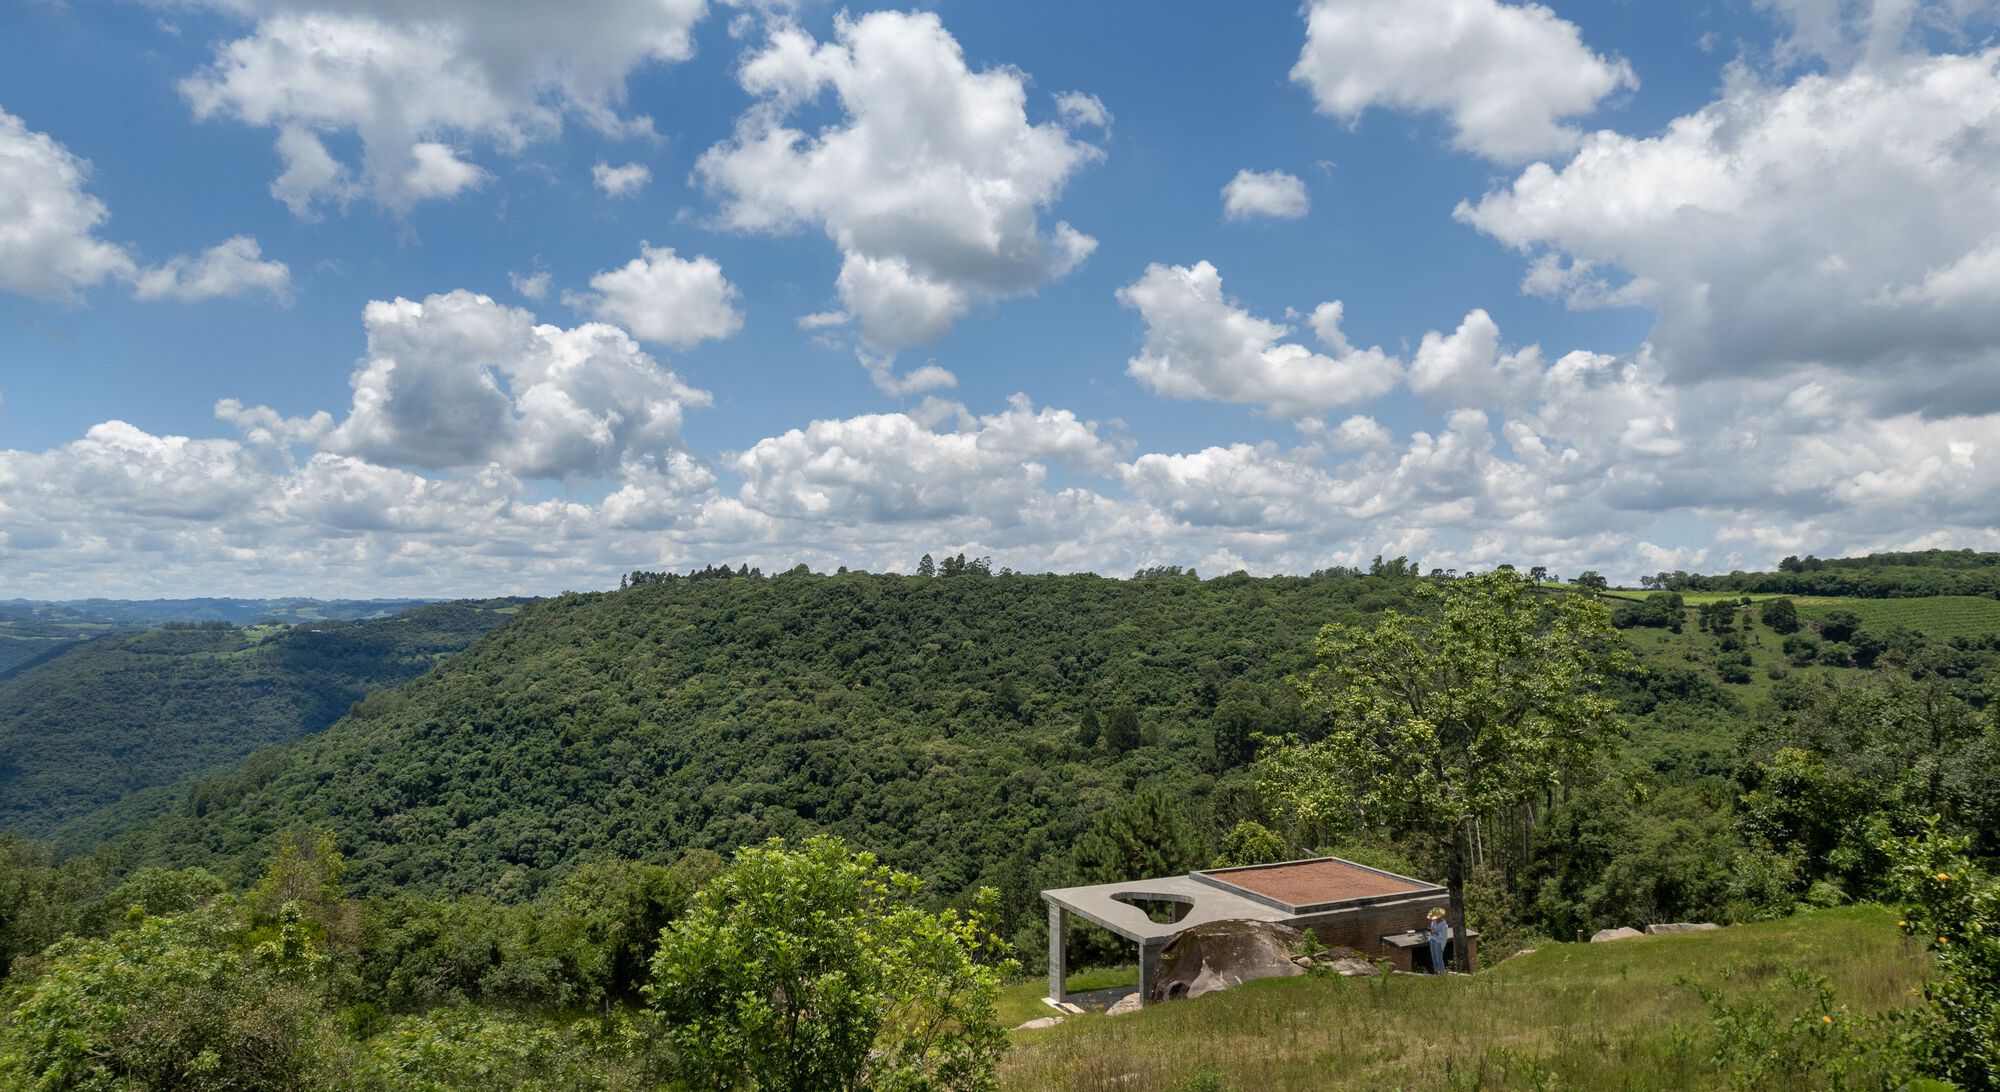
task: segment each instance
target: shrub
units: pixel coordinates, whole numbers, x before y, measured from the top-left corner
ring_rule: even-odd
[[[1913,1018],[1907,1046],[1918,1069],[1968,1090],[2000,1087],[2000,884],[1974,865],[1967,855],[1970,839],[1941,835],[1934,820],[1924,834],[1885,845],[1894,860],[1892,877],[1905,902],[1903,932],[1920,940],[1935,958],[1935,972],[1925,986],[1927,1008]]]
[[[851,852],[837,839],[820,835],[793,849],[777,840],[738,851],[733,863],[702,894],[689,914],[663,932],[646,993],[659,1017],[680,1078],[700,1088],[760,1087],[812,1091],[861,1087],[986,1087],[1007,1041],[994,1013],[1002,968],[980,962],[999,947],[986,930],[986,913],[927,912],[916,905],[922,884],[915,877],[880,866],[871,854]],[[981,902],[998,901],[988,888]]]
[[[218,906],[188,914],[152,919],[103,939],[66,939],[49,950],[46,966],[0,1032],[0,1086],[39,1089],[124,1089],[281,1090],[324,1086],[324,1071],[337,1054],[331,1027],[320,1015],[309,983],[245,959],[240,950],[243,928],[235,906]]]

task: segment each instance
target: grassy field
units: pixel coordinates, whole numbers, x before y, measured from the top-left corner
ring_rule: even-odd
[[[1864,629],[1880,632],[1899,627],[1911,629],[1941,640],[1962,637],[1973,638],[2000,633],[2000,600],[1973,596],[1935,596],[1909,599],[1801,598],[1795,600],[1802,620],[1817,621],[1833,610],[1848,610],[1860,616]]]
[[[1122,1017],[1073,1017],[1051,1030],[1017,1032],[1002,1069],[1002,1087],[1017,1089],[1237,1089],[1261,1091],[1333,1088],[1428,1090],[1499,1088],[1641,1090],[1721,1087],[1725,1071],[1755,1064],[1771,1068],[1760,1088],[1824,1087],[1827,1074],[1812,1072],[1818,1045],[1837,1039],[1865,1015],[1914,1003],[1922,977],[1922,955],[1899,938],[1891,912],[1878,907],[1850,907],[1710,933],[1643,938],[1599,945],[1558,943],[1470,978],[1397,975],[1381,979],[1297,978],[1265,981],[1195,1000],[1169,1003]],[[1730,1005],[1755,1004],[1777,1028],[1718,1066],[1716,1020],[1695,986],[1717,987]],[[1047,1013],[1035,999],[1044,987],[1032,982],[1008,988],[1003,1011]],[[1798,976],[1823,974],[1833,992],[1833,1006],[1822,1010],[1815,990]]]
[[[1792,598],[1803,620],[1817,622],[1835,609],[1856,613],[1863,620],[1863,628],[1879,632],[1898,627],[1911,629],[1943,641],[1956,637],[1975,638],[2000,632],[2000,600],[1977,596],[1937,596],[1889,599],[1744,594],[1721,592],[1681,592],[1684,604],[1689,608],[1720,601],[1740,601],[1747,598],[1757,602],[1779,598]],[[1640,590],[1613,589],[1601,594],[1615,601],[1643,601],[1654,592]]]

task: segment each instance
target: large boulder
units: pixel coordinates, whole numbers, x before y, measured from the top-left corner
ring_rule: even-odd
[[[1261,978],[1297,976],[1307,972],[1293,962],[1293,950],[1304,938],[1299,930],[1271,923],[1241,920],[1207,923],[1187,929],[1170,940],[1159,951],[1154,1000],[1199,996]]]
[[[1674,934],[1700,932],[1719,930],[1722,926],[1712,923],[1658,923],[1647,925],[1645,932],[1650,935]]]
[[[1591,937],[1591,943],[1601,943],[1639,937],[1645,935],[1638,930],[1627,927],[1600,930]]]

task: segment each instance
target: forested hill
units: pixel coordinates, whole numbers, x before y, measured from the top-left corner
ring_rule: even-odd
[[[972,574],[932,579],[852,573],[670,582],[541,601],[523,609],[517,621],[408,687],[373,696],[334,728],[195,787],[176,814],[146,829],[134,859],[208,865],[241,877],[285,824],[330,827],[350,861],[349,889],[374,894],[398,887],[512,895],[534,890],[576,859],[604,855],[667,861],[690,847],[726,849],[772,836],[830,829],[953,892],[1063,852],[1090,820],[1144,784],[1171,785],[1192,816],[1213,801],[1216,772],[1244,761],[1240,750],[1216,756],[1209,734],[1219,704],[1241,712],[1231,723],[1283,730],[1298,714],[1284,675],[1302,665],[1321,624],[1401,602],[1410,584],[1384,578],[1152,579]]]
[[[327,727],[365,694],[409,680],[508,620],[516,600],[427,605],[387,619],[240,628],[221,621],[171,624],[165,628],[86,640],[0,683],[0,828],[43,836],[69,822],[72,842],[88,842],[170,803],[169,788],[189,776],[233,765],[259,747],[289,741]]]
[[[1811,596],[1837,596],[1871,598],[1903,598],[1948,595],[2000,597],[2000,553],[1976,552],[1968,549],[1880,553],[1850,558],[1824,559],[1813,556],[1784,558],[1776,572],[1736,572],[1712,575],[1676,571],[1659,573],[1643,581],[1646,586],[1681,591],[1712,591]]]

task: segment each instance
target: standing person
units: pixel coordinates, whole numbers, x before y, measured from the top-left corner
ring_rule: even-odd
[[[1433,973],[1443,974],[1445,970],[1445,950],[1451,931],[1444,908],[1434,908],[1428,912],[1428,944]]]

